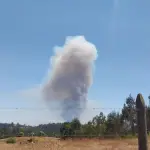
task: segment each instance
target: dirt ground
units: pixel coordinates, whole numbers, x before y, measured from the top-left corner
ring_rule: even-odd
[[[61,140],[53,138],[48,138],[46,137],[42,138],[36,137],[34,143],[31,143],[27,140],[31,139],[28,137],[25,137],[21,138],[17,138],[17,142],[14,144],[8,144],[7,145],[6,140],[0,140],[0,150],[136,150],[138,149],[137,144],[137,139],[122,139],[118,140],[114,139],[115,140],[91,139],[87,139]],[[150,144],[149,142],[149,146],[150,148]]]

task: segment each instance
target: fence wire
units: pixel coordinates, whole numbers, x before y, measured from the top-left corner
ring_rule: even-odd
[[[60,107],[50,107],[52,108],[39,107],[35,108],[37,107],[0,107],[0,110],[46,110],[55,109],[53,110],[63,109]],[[116,107],[117,108],[112,107],[114,108],[108,107],[93,107],[89,108],[91,107],[87,108],[83,108],[80,107],[76,108],[73,109],[83,109],[98,110],[121,110],[124,108],[118,108]],[[134,108],[129,109],[131,108],[127,109],[130,110],[132,110],[133,109],[137,111],[141,110],[140,109]],[[147,107],[145,107],[145,109],[150,109]]]

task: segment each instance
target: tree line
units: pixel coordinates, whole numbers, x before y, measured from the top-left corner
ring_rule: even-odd
[[[132,136],[136,136],[137,132],[137,127],[136,102],[134,98],[130,94],[126,99],[126,101],[122,108],[121,112],[113,111],[106,115],[102,112],[98,112],[100,113],[94,117],[93,118],[93,119],[84,124],[81,123],[78,118],[74,118],[71,122],[57,123],[41,124],[37,126],[30,126],[11,123],[10,124],[6,123],[0,123],[0,136],[1,138],[13,136],[65,136],[103,136],[107,137],[114,136],[123,136],[125,137],[130,135]],[[148,133],[150,130],[150,107],[146,106],[147,118],[147,125]]]

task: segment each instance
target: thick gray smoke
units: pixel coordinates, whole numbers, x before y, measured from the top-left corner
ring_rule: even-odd
[[[63,47],[56,47],[54,48],[55,54],[51,59],[51,68],[52,66],[51,75],[49,80],[44,86],[43,91],[44,99],[48,100],[49,101],[56,101],[60,103],[61,108],[62,112],[61,114],[65,121],[69,121],[75,117],[79,117],[86,105],[88,90],[92,83],[93,77],[92,79],[94,61],[96,60],[97,56],[97,51],[95,46],[84,38],[84,36],[77,36],[73,37],[67,37],[65,43]]]

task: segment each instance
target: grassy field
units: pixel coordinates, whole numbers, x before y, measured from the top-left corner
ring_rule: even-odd
[[[0,150],[81,150],[79,149],[84,150],[136,150],[138,149],[137,144],[137,139],[118,139],[110,140],[90,139],[86,139],[62,140],[54,138],[42,137],[41,138],[37,137],[34,138],[34,142],[29,141],[30,138],[28,137],[22,137],[20,138],[16,138],[16,143],[14,144],[8,144],[6,143],[6,139],[4,140],[0,140]],[[149,146],[150,148],[150,144],[149,142]]]

